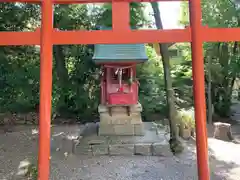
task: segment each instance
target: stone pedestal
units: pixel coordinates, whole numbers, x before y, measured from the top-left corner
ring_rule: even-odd
[[[144,129],[141,116],[142,107],[141,104],[137,104],[129,107],[121,106],[107,106],[99,105],[98,110],[100,117],[99,131],[99,135],[137,135],[139,136],[144,135]]]
[[[231,128],[231,124],[225,123],[218,122],[214,123],[214,138],[226,141],[230,141],[228,140],[232,141],[234,139],[232,135]]]

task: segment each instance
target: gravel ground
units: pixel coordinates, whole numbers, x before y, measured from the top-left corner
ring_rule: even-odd
[[[67,155],[65,154],[71,150],[70,140],[65,139],[77,134],[78,128],[77,126],[57,126],[52,128],[51,157],[51,180],[147,180],[197,180],[197,173],[195,147],[193,143],[187,142],[184,153],[177,157],[150,157],[136,156],[126,157],[118,156],[110,157],[106,156],[98,157]],[[14,132],[5,134],[0,134],[0,180],[13,180],[18,166],[21,161],[27,158],[33,162],[36,162],[37,156],[37,130],[30,126],[24,127],[17,127]],[[210,159],[211,177],[212,180],[240,180],[240,145],[210,139],[209,144],[210,152],[216,157]],[[225,147],[224,151],[220,148]],[[234,153],[238,150],[238,154]]]

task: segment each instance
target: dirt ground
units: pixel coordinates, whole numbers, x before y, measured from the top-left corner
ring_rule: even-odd
[[[77,135],[79,129],[79,125],[72,125],[70,126],[56,126],[52,127],[51,156],[51,180],[147,180],[197,180],[196,153],[194,143],[189,141],[185,143],[185,149],[183,153],[176,157],[157,157],[153,156],[149,157],[137,156],[126,157],[118,156],[106,156],[96,157],[71,155],[70,153],[65,153],[71,151],[71,144],[69,139]],[[20,162],[26,158],[33,162],[37,163],[38,139],[38,132],[35,126],[18,126],[13,133],[0,134],[0,180],[14,180],[17,168]],[[210,161],[211,177],[212,180],[240,180],[240,145],[221,141],[209,138],[209,151],[211,155]],[[234,135],[238,137],[240,130],[239,125],[233,128]],[[210,138],[212,136],[210,132],[209,134]]]

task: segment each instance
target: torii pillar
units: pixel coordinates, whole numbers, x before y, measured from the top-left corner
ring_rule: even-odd
[[[49,179],[50,163],[49,158],[50,160],[50,142],[51,130],[50,126],[51,122],[51,114],[52,84],[52,58],[53,52],[52,48],[53,44],[52,42],[53,22],[53,7],[52,0],[43,0],[41,6],[42,13],[41,35],[41,41],[40,39],[41,46],[40,59],[41,57],[40,66],[40,109],[39,132],[39,137],[38,172],[38,180],[45,180]]]
[[[207,138],[206,113],[205,90],[204,71],[203,50],[202,45],[203,41],[202,36],[203,35],[202,30],[202,26],[201,21],[202,17],[201,8],[201,0],[189,0],[190,20],[191,33],[192,63],[193,81],[194,95],[194,105],[195,109],[196,129],[196,139],[197,153],[198,175],[198,180],[208,180],[210,179],[209,175],[208,150]]]

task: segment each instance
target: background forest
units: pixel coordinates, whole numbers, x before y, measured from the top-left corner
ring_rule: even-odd
[[[52,100],[54,113],[64,118],[76,118],[80,121],[92,121],[98,117],[97,109],[100,97],[99,78],[100,69],[91,60],[94,49],[94,45],[70,45],[68,46],[54,46],[53,96]],[[39,46],[19,46],[13,47],[0,47],[0,112],[25,113],[38,111],[39,97],[39,73],[40,69]],[[234,89],[238,81],[240,70],[240,47],[238,42],[233,42],[229,43],[204,43],[204,51],[206,82],[206,90],[210,95],[215,113],[222,117],[226,117],[230,116],[230,110],[232,99],[239,99],[239,97],[233,97],[234,93]],[[149,58],[149,62],[138,66],[137,72],[140,83],[140,101],[144,108],[143,117],[148,120],[167,116],[167,112],[164,73],[164,69],[161,57],[156,52],[152,45],[146,45],[147,54]],[[54,15],[54,27],[62,30],[83,29],[97,29],[100,25],[111,26],[111,4],[105,4],[101,5],[86,4],[82,5],[56,5]],[[171,45],[179,52],[177,59],[170,58],[169,68],[171,73],[171,80],[174,91],[175,103],[177,109],[182,108],[191,108],[193,104],[192,82],[191,59],[191,51],[189,43]],[[0,31],[34,31],[40,24],[40,9],[39,5],[0,3]],[[211,0],[213,1],[202,0],[203,19],[203,23],[211,27],[240,27],[240,10],[238,6],[230,0]],[[131,3],[131,25],[140,28],[155,28],[155,24],[149,14],[145,13],[146,3],[142,4],[138,3]],[[187,3],[181,3],[181,14],[179,14],[179,23],[186,27],[189,23],[189,15]],[[209,81],[212,87],[208,90]]]

